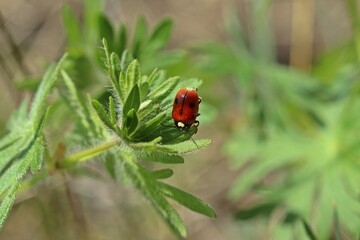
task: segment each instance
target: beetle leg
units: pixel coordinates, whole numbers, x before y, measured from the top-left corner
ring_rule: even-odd
[[[192,124],[196,127],[200,126],[199,125],[199,121],[196,121]]]

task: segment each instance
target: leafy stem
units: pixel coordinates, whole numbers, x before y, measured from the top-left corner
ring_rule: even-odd
[[[107,102],[102,102],[97,99],[91,99],[92,112],[97,112],[96,118],[101,120],[102,134],[105,139],[114,135],[118,137],[118,141],[113,140],[103,145],[70,156],[60,163],[63,169],[98,155],[116,145],[117,141],[127,145],[116,152],[110,150],[107,155],[107,168],[112,175],[119,172],[114,169],[119,169],[131,182],[136,189],[149,200],[152,205],[177,236],[186,237],[186,227],[177,212],[168,201],[169,197],[191,210],[210,217],[216,217],[214,210],[206,203],[192,195],[172,186],[164,184],[161,180],[172,176],[173,172],[171,169],[150,169],[141,164],[144,161],[157,162],[171,164],[185,163],[182,154],[196,151],[201,148],[206,146],[212,142],[205,139],[196,141],[190,141],[191,136],[196,133],[193,128],[186,132],[167,127],[165,123],[172,121],[170,114],[165,113],[163,109],[173,101],[173,97],[178,88],[190,85],[196,87],[200,85],[202,81],[181,82],[180,77],[166,77],[165,73],[154,70],[150,76],[142,75],[140,63],[137,59],[129,59],[128,64],[121,64],[117,55],[109,52],[107,41],[103,39],[102,41],[109,80],[112,84],[111,95]],[[125,51],[121,59],[129,57]]]
[[[117,145],[117,141],[116,140],[112,140],[112,141],[102,144],[99,145],[94,147],[74,154],[64,159],[59,163],[59,167],[63,169],[71,167],[79,163],[92,159],[102,153]]]

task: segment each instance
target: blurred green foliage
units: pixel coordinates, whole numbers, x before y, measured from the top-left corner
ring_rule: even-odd
[[[262,199],[254,203],[252,210],[248,209],[240,210],[237,214],[238,219],[247,219],[258,216],[264,216],[271,220],[275,214],[281,214],[270,233],[274,239],[291,239],[295,237],[302,239],[327,239],[340,229],[353,237],[359,234],[360,220],[359,184],[360,130],[359,118],[360,98],[358,40],[359,24],[355,21],[353,40],[341,48],[324,54],[313,67],[313,72],[305,73],[277,63],[268,22],[269,1],[256,1],[249,3],[251,23],[253,31],[246,35],[237,15],[233,12],[228,15],[226,25],[230,40],[227,44],[219,42],[210,42],[197,48],[202,54],[202,68],[218,76],[232,76],[240,96],[238,100],[240,119],[233,128],[233,132],[224,147],[225,154],[229,157],[232,167],[244,169],[230,189],[230,197],[235,200],[253,192]],[[334,220],[333,214],[335,206],[338,220]],[[352,12],[351,16],[358,18],[358,12]]]
[[[177,63],[183,59],[185,55],[185,50],[164,50],[171,34],[172,26],[172,21],[169,19],[163,19],[149,32],[146,20],[143,16],[138,17],[133,37],[129,37],[128,27],[121,23],[117,31],[114,26],[103,12],[102,2],[99,0],[93,1],[84,1],[84,16],[81,21],[77,19],[71,7],[66,5],[62,8],[63,23],[67,38],[67,50],[70,55],[70,59],[68,68],[69,73],[73,78],[77,87],[87,88],[95,86],[93,83],[98,83],[101,75],[103,60],[103,53],[100,47],[96,48],[103,37],[107,39],[109,51],[114,52],[120,56],[128,56],[122,54],[125,52],[133,58],[138,59],[142,65],[142,71],[146,74],[150,74],[154,68],[165,68]],[[120,61],[127,61],[126,57]]]

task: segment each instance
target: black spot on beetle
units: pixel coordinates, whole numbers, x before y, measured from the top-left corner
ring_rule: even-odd
[[[179,101],[178,98],[175,98],[175,104],[178,104]]]
[[[195,103],[194,102],[190,102],[189,105],[190,108],[194,108],[195,107]]]

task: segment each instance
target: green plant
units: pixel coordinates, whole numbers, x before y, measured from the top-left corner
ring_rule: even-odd
[[[186,51],[182,49],[165,49],[171,34],[173,23],[170,18],[165,18],[160,21],[150,30],[144,16],[139,16],[136,23],[133,36],[129,36],[129,32],[125,24],[121,23],[117,30],[115,26],[103,12],[103,4],[101,0],[82,1],[84,11],[82,17],[79,19],[74,12],[71,6],[67,4],[63,6],[61,10],[63,27],[66,39],[66,51],[68,52],[67,71],[72,78],[77,88],[85,89],[100,95],[109,96],[104,89],[98,87],[104,66],[103,67],[102,51],[100,47],[96,48],[99,44],[102,38],[107,38],[109,50],[115,52],[120,56],[124,56],[123,61],[134,58],[139,60],[142,64],[142,71],[146,74],[150,74],[154,68],[160,68],[165,70],[170,67],[179,63],[186,56]],[[16,83],[18,89],[35,91],[41,80],[39,77],[32,77],[26,76],[23,80]]]
[[[254,32],[246,36],[236,16],[231,18],[227,25],[231,39],[228,45],[216,42],[201,45],[198,49],[203,53],[203,67],[219,76],[229,75],[233,77],[241,97],[237,100],[240,105],[241,122],[232,128],[235,132],[225,145],[225,154],[229,157],[234,168],[244,169],[230,190],[231,199],[238,199],[250,192],[255,193],[259,198],[250,209],[242,209],[237,214],[237,219],[247,219],[258,216],[265,216],[271,227],[269,233],[276,239],[289,239],[293,237],[326,239],[340,228],[345,232],[353,236],[359,234],[360,220],[358,213],[360,207],[359,196],[359,126],[358,122],[360,102],[358,77],[358,20],[354,31],[354,40],[344,47],[324,56],[314,67],[313,73],[303,73],[277,63],[272,42],[271,32],[268,27],[267,13],[270,1],[258,1],[250,4]],[[336,207],[336,227],[333,222],[334,203]],[[354,1],[350,1],[349,6],[353,6]],[[353,11],[351,16],[357,16]]]
[[[66,5],[62,10],[63,21],[67,40],[67,56],[62,59],[55,68],[50,68],[42,80],[36,79],[23,81],[18,84],[18,89],[36,91],[29,115],[25,101],[9,122],[8,127],[10,133],[0,140],[0,229],[14,202],[16,193],[27,189],[59,172],[70,171],[75,167],[89,174],[89,170],[78,163],[94,159],[101,159],[110,175],[115,179],[119,178],[132,185],[147,198],[172,229],[177,236],[186,237],[186,230],[184,224],[175,209],[166,200],[170,198],[192,210],[214,218],[216,213],[205,203],[192,195],[161,181],[174,175],[171,168],[156,169],[155,163],[170,164],[185,163],[181,154],[196,151],[209,144],[211,140],[188,141],[195,132],[194,127],[187,131],[166,127],[174,124],[167,111],[172,105],[173,98],[179,87],[199,87],[202,81],[195,79],[182,80],[178,77],[167,78],[164,70],[153,69],[157,67],[165,68],[179,62],[184,56],[184,50],[164,50],[171,34],[172,22],[169,18],[159,22],[149,34],[144,17],[138,18],[133,38],[128,37],[128,31],[123,23],[116,33],[113,25],[102,12],[101,1],[84,1],[84,18],[79,21],[70,7]],[[52,88],[58,75],[63,79],[55,87],[61,98],[54,100],[52,107],[48,108],[45,101]],[[111,89],[107,92],[102,80],[104,68],[110,80]],[[102,37],[106,37],[108,41],[103,40],[103,49],[97,47]],[[71,154],[73,145],[84,150]],[[94,98],[82,96],[84,90],[89,91]],[[63,133],[65,126],[73,126],[69,132]],[[30,168],[35,175],[26,174]]]
[[[185,56],[185,51],[178,49],[164,50],[169,40],[172,28],[172,19],[163,19],[149,32],[147,24],[144,17],[138,17],[134,31],[134,35],[130,38],[126,25],[121,23],[117,30],[102,10],[102,1],[96,0],[94,1],[84,1],[84,18],[80,21],[77,19],[72,9],[69,5],[65,5],[62,10],[62,14],[63,24],[67,40],[67,49],[70,59],[68,69],[70,75],[72,76],[77,87],[85,87],[88,89],[98,82],[99,77],[103,68],[102,53],[100,48],[93,48],[99,43],[102,38],[107,38],[109,50],[116,53],[121,57],[125,51],[131,58],[138,59],[142,65],[142,71],[149,75],[154,68],[165,68],[178,62]]]
[[[194,128],[190,133],[182,132],[175,128],[168,128],[160,124],[169,120],[169,115],[162,113],[162,108],[171,104],[174,91],[181,85],[190,83],[179,83],[179,78],[175,77],[165,80],[163,74],[158,74],[156,70],[149,76],[141,76],[140,66],[136,59],[126,67],[122,66],[116,54],[109,55],[107,48],[107,43],[103,40],[106,56],[106,64],[114,92],[113,97],[109,98],[108,113],[98,101],[93,100],[92,104],[103,123],[117,135],[121,141],[120,145],[130,146],[130,148],[125,147],[119,153],[123,161],[121,167],[126,175],[138,190],[148,198],[155,208],[179,236],[185,237],[186,233],[181,220],[173,208],[167,203],[166,198],[172,198],[187,207],[195,211],[211,217],[216,216],[211,208],[200,200],[189,194],[169,185],[159,182],[158,179],[169,178],[172,174],[171,169],[149,170],[139,164],[137,160],[146,160],[165,163],[182,163],[183,159],[179,154],[197,150],[197,146],[190,141],[180,143],[194,134]],[[196,142],[199,148],[211,143],[207,140],[201,140]],[[117,126],[118,121],[117,117],[121,119],[121,127]],[[116,108],[115,103],[121,106],[121,112]]]
[[[1,138],[0,145],[0,195],[2,199],[0,207],[0,227],[2,227],[6,217],[14,201],[16,194],[20,187],[20,183],[30,168],[32,173],[38,173],[42,165],[42,161],[44,156],[43,133],[43,129],[50,109],[46,105],[46,99],[55,83],[55,81],[64,61],[65,55],[56,66],[51,66],[45,74],[43,79],[33,99],[29,113],[27,113],[28,104],[27,101],[23,101],[20,107],[12,116],[8,123],[8,127],[9,133]]]
[[[115,178],[121,177],[129,182],[150,201],[153,206],[178,237],[186,237],[185,226],[175,209],[166,201],[169,197],[192,210],[210,217],[215,217],[215,212],[204,202],[192,195],[161,181],[172,176],[173,172],[170,168],[157,169],[151,164],[142,165],[142,161],[158,162],[166,164],[177,164],[185,162],[181,154],[195,151],[209,144],[210,140],[196,140],[196,144],[188,139],[195,133],[194,127],[187,131],[166,127],[165,125],[173,124],[170,115],[163,111],[172,103],[175,92],[178,88],[190,85],[197,87],[202,83],[198,80],[182,80],[178,77],[167,78],[164,71],[155,70],[148,76],[142,75],[139,62],[135,60],[121,62],[117,54],[109,52],[107,42],[103,40],[103,44],[105,56],[104,64],[111,83],[111,95],[108,99],[107,108],[95,98],[86,100],[76,88],[72,80],[63,68],[63,58],[56,67],[52,67],[44,77],[34,99],[29,113],[26,118],[26,103],[14,114],[9,124],[10,134],[1,139],[0,154],[1,158],[0,193],[2,197],[0,216],[2,226],[13,202],[21,180],[29,168],[35,173],[39,171],[34,177],[28,179],[26,186],[32,186],[60,169],[64,170],[72,168],[82,162],[99,157],[104,160],[108,172]],[[51,155],[43,143],[52,140],[44,138],[43,129],[46,117],[45,110],[45,100],[55,82],[56,77],[60,72],[63,80],[63,85],[58,85],[61,95],[60,101],[66,102],[71,112],[76,118],[76,127],[70,139],[63,139],[64,144],[70,143],[66,148],[75,143],[85,142],[98,145],[68,156],[64,153]]]

